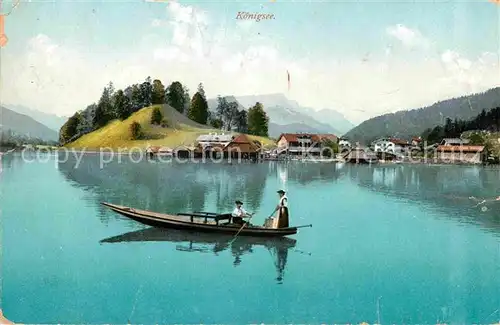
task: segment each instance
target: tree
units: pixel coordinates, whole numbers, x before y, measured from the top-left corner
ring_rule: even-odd
[[[165,92],[165,102],[181,113],[183,113],[185,108],[186,102],[185,89],[179,81],[175,81],[169,86],[167,88]]]
[[[94,103],[92,104],[87,106],[85,110],[83,110],[80,114],[80,122],[78,125],[77,130],[77,134],[82,135],[91,132],[94,128],[93,123],[95,114],[97,107],[98,106]]]
[[[112,101],[114,106],[114,110],[116,117],[122,120],[124,120],[130,116],[132,112],[132,107],[129,99],[122,90],[118,90],[113,96],[113,100]]]
[[[156,78],[153,82],[152,89],[152,99],[151,101],[153,105],[162,104],[166,103],[165,102],[165,88],[161,81],[157,79]]]
[[[218,105],[216,109],[216,118],[221,121],[221,129],[222,127],[222,123],[224,119],[226,112],[228,109],[228,103],[226,98],[219,95],[217,98]]]
[[[61,127],[59,135],[59,142],[62,144],[66,143],[70,140],[77,135],[78,126],[80,122],[80,113],[76,112],[73,116],[71,116],[65,124]]]
[[[197,91],[206,101],[206,95],[204,90],[203,85],[202,83],[199,83]]]
[[[187,116],[192,120],[201,124],[205,124],[207,123],[208,115],[208,106],[207,102],[202,95],[198,91],[193,97],[191,101],[191,103],[189,107]]]
[[[142,93],[140,88],[138,84],[133,84],[135,85],[130,86],[125,89],[124,94],[128,97],[130,104],[131,109],[131,113],[135,112],[142,108],[143,107],[142,98]]]
[[[130,131],[132,140],[138,140],[142,138],[143,136],[142,128],[140,124],[137,122],[133,122],[130,126]]]
[[[111,92],[114,88],[105,87],[102,94],[97,106],[93,122],[94,128],[99,128],[107,124],[111,120],[115,117],[113,113],[113,110],[111,98]],[[112,87],[112,83],[111,86]]]
[[[236,119],[239,112],[238,109],[238,103],[234,102],[229,102],[225,114],[223,121],[224,121],[227,131],[231,131],[232,129],[235,125]]]
[[[189,94],[189,89],[185,86],[183,86],[184,98],[184,114],[187,114],[187,110],[188,110],[190,104],[191,98]]]
[[[153,124],[160,125],[163,119],[163,115],[159,107],[155,107],[152,112],[151,117],[151,124]]]
[[[222,127],[222,120],[217,117],[217,115],[212,113],[213,112],[208,111],[208,124],[212,127],[216,129],[221,129]]]
[[[243,110],[238,111],[235,118],[235,127],[237,132],[242,133],[247,133],[248,131],[248,118],[246,110],[242,109]]]
[[[140,86],[140,90],[141,108],[149,106],[151,106],[152,102],[152,95],[153,87],[151,83],[151,79],[149,76]]]
[[[331,154],[336,154],[339,152],[339,148],[338,143],[329,139],[323,139],[322,142],[322,155],[323,153],[326,157],[330,157],[333,155]]]
[[[259,136],[263,136],[268,137],[268,129],[269,119],[267,115],[264,110],[262,103],[257,102],[253,107],[248,110],[248,130],[249,134],[251,134]]]

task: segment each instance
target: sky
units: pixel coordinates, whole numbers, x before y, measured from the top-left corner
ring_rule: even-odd
[[[166,1],[162,2],[126,1],[22,1],[11,11],[12,0],[3,0],[1,12],[10,14],[5,17],[5,32],[9,41],[0,51],[0,99],[2,103],[22,105],[49,113],[68,116],[98,100],[104,86],[112,81],[117,89],[143,81],[147,77],[160,80],[166,85],[177,80],[188,86],[192,94],[201,81],[209,98],[219,95],[245,95],[281,93],[305,106],[317,109],[334,109],[355,123],[385,113],[421,107],[448,98],[484,91],[499,84],[500,6],[488,0],[460,1],[306,1]],[[257,21],[236,19],[238,12],[273,14],[275,19]],[[290,89],[287,82],[287,70],[290,74]]]

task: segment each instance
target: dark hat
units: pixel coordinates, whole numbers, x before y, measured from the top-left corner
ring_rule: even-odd
[[[235,204],[239,204],[242,205],[243,203],[241,201],[237,200],[236,199]]]
[[[277,193],[284,194],[285,194],[285,191],[282,190],[278,190]]]

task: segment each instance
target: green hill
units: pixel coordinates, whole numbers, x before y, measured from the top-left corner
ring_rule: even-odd
[[[211,129],[209,126],[196,123],[180,113],[176,110],[168,105],[158,105],[144,108],[134,113],[124,121],[117,120],[113,120],[103,127],[90,133],[84,135],[73,142],[66,144],[65,147],[70,148],[95,150],[101,148],[110,148],[116,150],[123,150],[136,147],[145,149],[149,146],[164,146],[173,148],[182,145],[192,145],[199,135],[211,132],[220,132],[220,130]],[[152,112],[155,107],[160,107],[164,117],[167,121],[168,127],[163,127],[155,125],[151,125],[150,121]],[[140,124],[145,135],[145,139],[139,140],[132,140],[131,136],[130,127],[134,121]],[[252,137],[265,145],[269,145],[273,143],[271,139],[258,137]]]

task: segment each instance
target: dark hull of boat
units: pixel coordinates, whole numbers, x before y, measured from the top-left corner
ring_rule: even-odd
[[[122,215],[143,224],[150,226],[164,228],[202,232],[209,233],[213,233],[230,234],[235,235],[239,231],[239,236],[270,237],[279,237],[297,234],[297,227],[291,227],[275,229],[256,226],[249,227],[245,227],[240,231],[240,225],[219,225],[191,222],[188,220],[184,220],[177,216],[152,212],[144,210],[135,209],[128,207],[103,202],[101,204]]]

